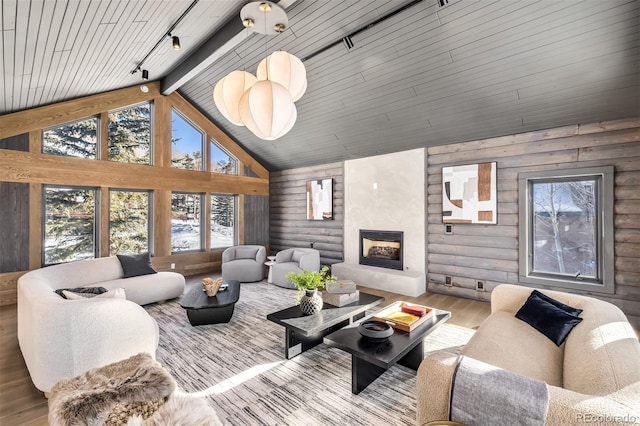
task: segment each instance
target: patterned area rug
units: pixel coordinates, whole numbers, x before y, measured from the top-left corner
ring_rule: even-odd
[[[171,371],[179,386],[184,392],[207,398],[224,425],[414,425],[416,416],[415,372],[402,366],[392,367],[357,396],[351,393],[351,355],[338,349],[322,344],[290,360],[283,359],[284,328],[265,319],[267,314],[291,306],[295,292],[262,282],[242,284],[240,297],[230,323],[194,327],[190,325],[185,312],[176,301],[148,306],[147,310],[158,322],[160,329],[160,343],[156,359]],[[444,324],[425,339],[425,352],[446,349],[455,353],[474,335],[472,330],[448,324]]]

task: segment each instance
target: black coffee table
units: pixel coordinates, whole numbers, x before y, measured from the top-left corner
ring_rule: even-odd
[[[217,292],[216,296],[208,297],[202,286],[197,286],[188,292],[183,298],[179,304],[185,309],[191,325],[196,326],[209,324],[228,323],[232,317],[235,305],[239,298],[240,290],[240,281],[228,280],[227,282],[228,286],[226,290]]]
[[[412,369],[417,370],[424,357],[423,342],[425,337],[445,322],[451,317],[451,312],[435,309],[435,315],[412,331],[406,332],[395,329],[393,334],[387,341],[375,343],[362,338],[356,325],[342,329],[328,335],[324,339],[325,343],[343,350],[352,354],[352,394],[358,394],[389,368],[397,363]]]
[[[385,298],[360,292],[358,302],[339,307],[324,303],[323,308],[319,313],[312,315],[304,315],[298,305],[266,315],[268,320],[285,327],[285,359],[290,359],[323,342],[323,337],[352,323],[365,316],[365,311],[383,302]]]

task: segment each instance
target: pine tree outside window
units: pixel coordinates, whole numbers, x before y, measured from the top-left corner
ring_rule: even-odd
[[[173,192],[171,198],[171,250],[173,253],[178,252],[195,251],[204,249],[202,211],[204,194],[197,193]]]
[[[519,174],[520,212],[519,224],[520,230],[519,281],[524,283],[607,293],[614,293],[613,222],[613,166],[591,168]]]
[[[94,159],[98,158],[98,139],[99,120],[97,116],[88,118],[44,129],[42,133],[42,153],[49,154]]]
[[[210,240],[211,248],[217,248],[228,247],[236,245],[236,203],[237,198],[235,195],[217,194],[211,194],[211,229]]]
[[[230,154],[215,141],[212,139],[210,143],[210,168],[211,172],[235,175],[238,175],[237,166],[237,159]]]
[[[204,171],[203,153],[205,137],[205,133],[188,120],[176,110],[172,109],[172,116],[171,164],[173,168]]]
[[[147,102],[108,112],[108,159],[112,161],[124,162],[140,164],[151,164],[151,104]]]
[[[44,227],[43,258],[43,265],[48,265],[97,257],[98,253],[97,228],[98,221],[97,212],[97,189],[93,188],[53,186],[45,186],[43,190]]]
[[[109,249],[110,255],[121,254],[137,254],[151,251],[150,237],[151,233],[151,191],[109,190]]]

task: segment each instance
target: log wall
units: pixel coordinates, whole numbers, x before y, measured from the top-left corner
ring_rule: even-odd
[[[489,301],[491,289],[502,283],[518,284],[518,173],[610,165],[615,166],[615,295],[589,294],[619,306],[637,327],[640,322],[640,118],[610,122],[571,126],[470,142],[431,147],[427,149],[428,197],[427,237],[428,257],[428,287],[430,291]],[[442,167],[476,163],[487,161],[497,161],[498,225],[454,224],[452,235],[445,234],[442,219]],[[475,291],[476,279],[486,280],[486,292]],[[444,286],[445,276],[453,276],[453,287]]]
[[[285,248],[300,247],[313,247],[320,251],[321,263],[325,265],[329,265],[343,260],[344,184],[344,169],[342,161],[318,166],[306,167],[271,173],[269,186],[270,248],[272,255]],[[315,221],[306,219],[307,210],[306,203],[306,181],[333,178],[333,220]]]

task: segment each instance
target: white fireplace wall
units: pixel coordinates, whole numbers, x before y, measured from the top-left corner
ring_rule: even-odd
[[[396,153],[345,161],[344,194],[344,248],[345,264],[359,264],[359,229],[395,231],[403,231],[403,257],[405,270],[426,273],[426,228],[425,149],[416,149]]]

